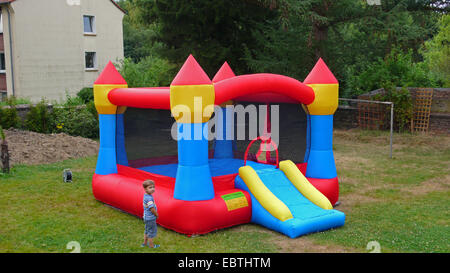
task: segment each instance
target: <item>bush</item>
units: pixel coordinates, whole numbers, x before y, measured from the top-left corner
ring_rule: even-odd
[[[10,108],[4,108],[0,107],[0,124],[3,128],[7,129],[12,128],[16,128],[20,127],[20,119],[18,115],[17,109],[13,106],[10,106]]]
[[[66,100],[60,105],[67,106],[78,106],[83,105],[85,104],[82,98],[81,98],[77,96],[71,96],[66,90]]]
[[[48,109],[47,103],[43,98],[40,103],[35,106],[31,106],[29,111],[26,116],[24,122],[26,129],[36,132],[41,133],[50,133],[54,130],[53,123],[54,118],[52,113]]]
[[[401,132],[410,130],[410,123],[412,118],[413,112],[413,103],[411,95],[409,91],[405,88],[398,89],[393,86],[384,86],[386,93],[374,96],[373,100],[384,101],[389,101],[394,103],[394,129],[395,129]],[[391,124],[387,120],[385,123],[386,125]],[[390,118],[390,113],[385,116]]]
[[[96,108],[95,105],[94,101],[91,101],[86,104],[86,108],[98,121],[98,113]]]
[[[0,140],[4,141],[5,139],[6,141],[6,137],[5,134],[3,130],[3,128],[0,124]]]
[[[21,104],[31,104],[31,101],[29,99],[25,98],[17,98],[14,96],[10,96],[4,101],[0,102],[0,106],[4,106],[8,105],[11,106],[15,106]]]
[[[129,58],[124,59],[119,65],[119,70],[121,74],[127,82],[129,87],[150,87],[169,86],[175,74],[175,65],[171,64],[166,60],[151,56],[144,58],[139,62],[135,63]]]
[[[89,107],[80,107],[71,107],[55,108],[54,111],[55,116],[54,121],[55,132],[60,133],[65,133],[74,136],[79,136],[89,138],[99,138],[99,124],[96,115],[94,116]]]
[[[89,88],[87,87],[82,89],[77,93],[77,97],[79,98],[86,104],[94,100],[93,88]]]
[[[347,72],[347,88],[344,92],[344,97],[350,97],[357,96],[361,94],[387,86],[402,87],[438,87],[436,76],[431,73],[427,65],[423,63],[413,63],[412,52],[404,53],[398,50],[393,50],[385,59],[381,59],[371,64],[362,72],[357,75],[354,75],[355,71],[349,68]]]

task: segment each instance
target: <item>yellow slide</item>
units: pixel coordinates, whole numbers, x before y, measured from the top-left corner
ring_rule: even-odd
[[[239,168],[239,174],[235,180],[236,188],[249,192],[252,199],[252,222],[256,223],[285,234],[292,238],[313,232],[320,231],[341,226],[345,224],[345,214],[336,210],[334,210],[329,200],[318,190],[311,184],[292,161],[289,160],[280,162],[279,169],[273,166],[249,161],[249,165]]]
[[[244,166],[239,169],[239,175],[245,182],[250,191],[266,210],[273,216],[281,221],[285,221],[289,219],[293,218],[292,214],[288,207],[270,191],[267,187],[261,180],[259,176],[251,166]]]
[[[291,182],[303,195],[305,197],[313,203],[318,206],[324,209],[328,210],[333,209],[332,205],[326,196],[325,196],[310,183],[306,178],[300,171],[296,165],[290,160],[280,162],[279,166],[286,176]]]

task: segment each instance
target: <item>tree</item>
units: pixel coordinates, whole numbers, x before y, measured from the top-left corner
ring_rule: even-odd
[[[252,48],[253,44],[252,32],[263,22],[277,17],[277,12],[266,8],[257,1],[245,1],[239,0],[219,1],[197,0],[188,1],[168,0],[135,0],[131,2],[139,11],[140,21],[146,26],[157,24],[157,32],[156,41],[160,42],[165,46],[158,50],[159,54],[180,66],[191,52],[208,74],[212,77],[224,61],[228,61],[232,68],[238,73],[245,73],[249,71],[244,59],[244,48]]]
[[[130,49],[128,56],[138,61],[138,56],[153,55],[165,59],[179,67],[191,52],[208,74],[212,77],[223,62],[228,61],[237,74],[261,72],[279,73],[303,80],[319,57],[323,58],[340,82],[345,94],[351,94],[355,90],[350,90],[354,78],[370,67],[389,56],[395,48],[408,55],[410,51],[413,64],[422,61],[422,56],[419,51],[422,45],[437,32],[436,22],[438,17],[448,11],[448,5],[443,1],[417,0],[382,0],[380,5],[369,5],[367,0],[242,0],[220,1],[195,0],[189,1],[162,0],[121,0],[127,3],[132,31],[127,32],[130,38],[128,45]],[[131,43],[140,36],[149,37],[142,46]],[[148,32],[148,36],[140,33],[137,27]]]
[[[340,82],[343,90],[347,89],[349,79],[358,74],[380,58],[384,58],[389,55],[394,48],[400,48],[405,54],[412,48],[412,57],[415,62],[421,61],[419,50],[424,41],[432,37],[436,30],[436,18],[440,15],[435,11],[446,12],[446,5],[438,5],[438,1],[429,1],[391,0],[381,1],[381,5],[369,5],[366,0],[343,0],[339,1],[323,0],[306,0],[302,1],[286,0],[273,1],[269,0],[258,0],[263,4],[279,10],[280,24],[272,24],[271,30],[267,30],[259,33],[254,31],[255,39],[259,44],[255,51],[249,52],[246,57],[251,66],[261,66],[276,69],[276,63],[292,63],[287,74],[292,75],[297,74],[299,79],[303,79],[308,71],[305,66],[310,69],[319,56],[323,58]],[[302,53],[303,57],[290,52],[294,47]],[[280,60],[279,56],[288,56],[290,57]],[[308,57],[312,60],[312,64],[307,62]],[[272,46],[262,47],[265,43]],[[307,37],[306,44],[303,37]]]
[[[425,63],[431,68],[432,72],[442,79],[444,87],[450,87],[450,15],[447,14],[442,16],[438,23],[439,31],[433,38],[426,42],[422,50],[425,59]]]
[[[138,62],[142,59],[155,53],[155,48],[162,46],[155,41],[156,33],[156,24],[145,25],[140,22],[139,15],[139,9],[134,4],[133,0],[122,0],[117,2],[127,13],[123,20],[124,51],[124,56],[131,59],[134,62]]]

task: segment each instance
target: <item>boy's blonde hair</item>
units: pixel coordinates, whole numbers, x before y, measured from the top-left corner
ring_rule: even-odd
[[[154,187],[155,184],[153,180],[145,180],[143,183],[143,187],[146,188],[151,185],[153,185]]]

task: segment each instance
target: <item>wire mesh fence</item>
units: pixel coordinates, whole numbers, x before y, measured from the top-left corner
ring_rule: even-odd
[[[364,129],[377,130],[386,129],[387,125],[390,130],[390,158],[392,158],[392,152],[394,117],[394,102],[377,101],[358,99],[353,99],[339,98],[340,103],[343,103],[347,105],[357,107],[358,111],[358,124],[360,128]]]

